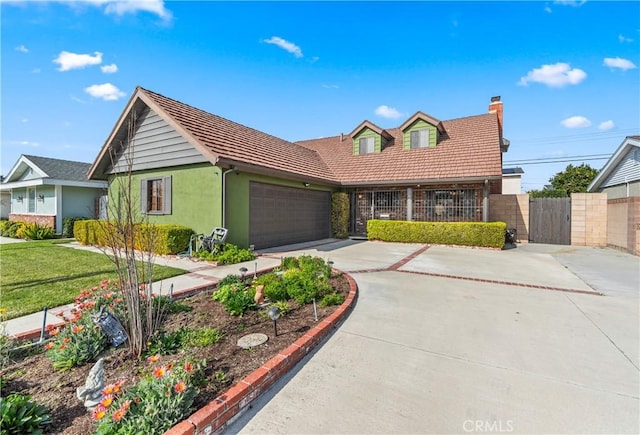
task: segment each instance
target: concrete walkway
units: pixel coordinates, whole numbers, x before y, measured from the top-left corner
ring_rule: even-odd
[[[226,433],[488,433],[640,433],[640,380],[639,323],[640,259],[614,250],[543,245],[519,245],[516,249],[501,251],[350,241],[297,251],[332,259],[337,268],[351,272],[359,286],[359,299],[353,312],[335,333],[230,427]]]

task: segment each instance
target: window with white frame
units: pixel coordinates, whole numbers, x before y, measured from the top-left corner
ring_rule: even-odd
[[[171,177],[154,177],[154,178],[141,179],[141,193],[140,198],[141,212],[144,214],[171,214]]]
[[[410,131],[410,149],[420,148],[424,148],[429,147],[430,132],[429,129],[422,129],[418,130]]]
[[[363,154],[374,153],[375,149],[375,138],[372,136],[368,136],[370,137],[365,137],[359,138],[359,154]]]

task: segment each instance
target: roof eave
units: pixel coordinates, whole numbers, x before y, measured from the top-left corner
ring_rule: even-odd
[[[616,166],[621,160],[628,149],[632,146],[640,147],[640,140],[635,137],[627,136],[622,142],[609,160],[605,164],[601,171],[596,176],[587,188],[587,192],[592,192],[598,189],[603,182],[607,179]]]
[[[485,181],[497,181],[502,179],[502,175],[491,175],[489,176],[463,177],[442,178],[434,179],[414,179],[392,180],[377,180],[357,182],[345,182],[341,183],[343,187],[383,186],[388,186],[425,185],[431,185],[455,183],[482,183]]]
[[[307,182],[332,187],[339,187],[341,183],[330,179],[319,177],[300,174],[266,167],[221,157],[217,161],[216,165],[221,167],[232,168],[238,171],[261,175],[287,179],[294,181]]]

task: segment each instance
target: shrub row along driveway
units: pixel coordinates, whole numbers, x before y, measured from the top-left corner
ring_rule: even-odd
[[[639,293],[640,259],[613,250],[542,245],[520,245],[517,249],[498,251],[407,245],[367,242],[342,242],[301,251],[333,260],[337,268],[352,272],[361,292],[354,311],[329,340],[228,429],[228,433],[509,433],[639,433]]]

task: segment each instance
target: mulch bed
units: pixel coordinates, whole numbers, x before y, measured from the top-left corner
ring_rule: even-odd
[[[169,314],[164,323],[164,329],[168,332],[177,330],[181,327],[197,328],[207,326],[219,328],[225,333],[223,339],[214,345],[203,348],[190,348],[186,353],[195,360],[206,359],[205,377],[208,381],[195,399],[194,410],[201,408],[287,347],[315,325],[313,304],[298,306],[292,301],[292,311],[277,321],[278,337],[274,336],[274,322],[257,311],[250,311],[239,317],[229,315],[220,303],[213,301],[211,297],[213,290],[208,290],[180,301],[192,306],[192,311]],[[50,359],[43,353],[38,353],[10,363],[4,370],[5,384],[2,389],[2,397],[16,391],[32,395],[34,400],[48,408],[53,422],[47,429],[47,433],[55,433],[85,435],[93,431],[94,426],[83,404],[76,398],[76,387],[84,386],[87,375],[93,363],[64,372],[54,370]],[[108,349],[102,356],[104,360],[105,380],[107,384],[123,379],[132,380],[142,370],[148,367],[148,363],[131,356],[126,349]],[[265,344],[246,350],[237,346],[237,339],[249,333],[264,333],[270,338]],[[350,285],[344,276],[338,275],[331,278],[333,287],[347,296]],[[336,310],[336,306],[324,308],[317,306],[318,320],[325,318]],[[183,354],[161,356],[159,363],[181,360]],[[224,379],[214,376],[221,371],[225,373]]]

